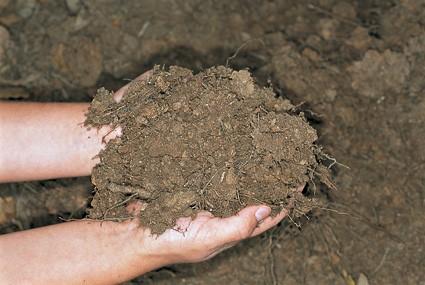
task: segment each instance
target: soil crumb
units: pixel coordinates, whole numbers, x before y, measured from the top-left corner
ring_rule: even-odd
[[[284,208],[292,208],[291,216],[304,215],[319,203],[315,199],[304,196],[297,188],[315,178],[331,185],[327,170],[320,162],[320,149],[315,143],[318,134],[301,115],[294,115],[290,112],[294,107],[289,101],[276,97],[272,89],[258,86],[247,70],[236,71],[222,66],[210,68],[195,75],[189,70],[175,65],[166,70],[156,66],[149,79],[131,82],[122,100],[118,103],[113,100],[113,93],[104,89],[99,89],[90,107],[85,124],[90,127],[99,127],[103,125],[122,126],[122,136],[110,141],[99,154],[100,162],[92,172],[92,181],[96,189],[89,213],[90,218],[120,220],[128,218],[127,205],[140,200],[143,204],[140,214],[141,225],[151,228],[152,234],[159,234],[174,226],[177,218],[185,216],[194,216],[198,211],[207,210],[220,217],[233,215],[246,206],[253,204],[268,204],[275,214]]]

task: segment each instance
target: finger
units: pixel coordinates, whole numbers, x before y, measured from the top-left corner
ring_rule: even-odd
[[[127,84],[114,93],[113,97],[116,102],[119,102],[122,98],[126,92],[131,82]],[[149,70],[137,77],[133,80],[132,81],[146,80],[152,75],[153,71],[151,70]]]
[[[197,215],[197,217],[206,217],[213,218],[214,216],[211,212],[207,211],[201,211],[203,212],[199,212]]]
[[[184,217],[177,219],[175,228],[173,229],[176,230],[180,232],[186,232],[190,225],[192,221],[191,217]]]
[[[122,134],[122,128],[119,126],[118,126],[114,129],[113,130],[111,125],[107,125],[109,126],[103,126],[99,131],[100,133],[104,133],[106,134],[102,136],[102,141],[105,145],[106,144],[111,140],[121,136]]]
[[[122,98],[126,92],[129,86],[129,84],[126,84],[114,93],[113,98],[117,103],[120,102]]]
[[[266,206],[250,206],[243,209],[237,214],[234,216],[226,218],[220,220],[218,232],[220,244],[226,244],[244,239],[250,237],[259,222],[265,219],[270,215],[271,211],[270,207]]]
[[[147,205],[148,204],[140,201],[134,201],[136,202],[132,202],[127,205],[126,209],[129,214],[133,216],[137,216],[141,214],[139,213],[144,210],[146,207]]]
[[[258,225],[254,230],[251,235],[250,237],[253,237],[263,233],[264,232],[272,228],[282,221],[288,214],[288,211],[285,209],[283,209],[279,214],[274,217],[269,217],[264,220],[260,223]]]
[[[298,192],[302,192],[303,191],[306,184],[305,182],[304,184],[303,184],[296,188],[297,193]]]

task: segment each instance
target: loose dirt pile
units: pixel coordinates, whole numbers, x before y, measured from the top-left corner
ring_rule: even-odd
[[[141,224],[151,228],[153,233],[162,233],[165,229],[173,227],[177,218],[184,216],[192,216],[203,209],[221,217],[232,215],[247,205],[260,203],[269,205],[275,214],[283,208],[293,207],[291,215],[303,215],[317,205],[317,201],[303,195],[296,188],[316,178],[330,185],[327,168],[319,163],[320,150],[315,144],[317,137],[316,131],[306,122],[302,115],[290,114],[294,107],[289,101],[277,98],[271,89],[257,86],[248,71],[236,71],[222,66],[208,69],[195,75],[188,69],[174,66],[164,71],[157,66],[148,81],[133,81],[119,104],[113,100],[113,93],[101,88],[92,102],[85,125],[95,127],[105,125],[122,126],[122,136],[110,141],[99,155],[100,162],[93,171],[92,178],[96,191],[89,214],[90,218],[119,220],[130,218],[125,206],[135,201],[142,201],[144,206],[140,214]]]

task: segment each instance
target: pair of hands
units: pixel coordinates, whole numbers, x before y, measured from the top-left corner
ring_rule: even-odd
[[[175,228],[166,230],[163,234],[156,236],[151,235],[150,230],[140,227],[137,219],[128,222],[129,226],[137,231],[140,236],[140,241],[143,242],[143,254],[153,256],[166,256],[166,264],[178,263],[197,262],[209,259],[224,250],[233,246],[241,240],[256,236],[275,226],[287,216],[288,210],[284,209],[279,214],[274,217],[270,217],[271,210],[269,206],[258,205],[256,206],[248,206],[232,217],[224,218],[215,217],[209,212],[200,212],[193,221],[190,217],[184,217],[177,220]],[[129,85],[127,84],[114,94],[115,101],[119,102],[125,94]],[[153,72],[149,71],[134,79],[137,80],[148,80]],[[134,204],[129,206],[129,211],[138,212],[138,205]],[[113,131],[112,136],[119,136],[122,132],[119,128]],[[298,190],[302,192],[303,186],[299,186]]]
[[[210,258],[240,241],[260,234],[279,223],[287,214],[286,209],[274,217],[270,217],[270,208],[266,206],[253,205],[243,209],[234,216],[225,218],[213,217],[209,212],[201,212],[193,219],[184,217],[177,220],[175,227],[158,236],[152,235],[149,229],[141,227],[138,218],[121,223],[105,221],[76,221],[58,224],[0,236],[0,267],[0,284],[116,284],[169,264],[197,262]],[[89,130],[82,124],[89,105],[85,103],[34,103],[0,102],[0,118],[2,130],[0,134],[0,144],[5,147],[1,149],[0,182],[35,180],[89,175],[98,160],[92,159],[104,146],[103,142],[121,135],[121,129],[111,130],[107,125],[99,130],[93,129]],[[116,92],[114,97],[117,102],[123,97],[128,88],[128,84]],[[129,210],[137,214],[139,204],[129,205]],[[145,80],[151,73],[146,73],[136,80]]]

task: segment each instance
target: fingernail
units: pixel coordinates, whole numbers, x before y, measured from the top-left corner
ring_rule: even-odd
[[[259,207],[255,213],[255,216],[258,222],[262,221],[270,215],[271,211],[270,207],[265,206],[261,206],[260,209]]]

